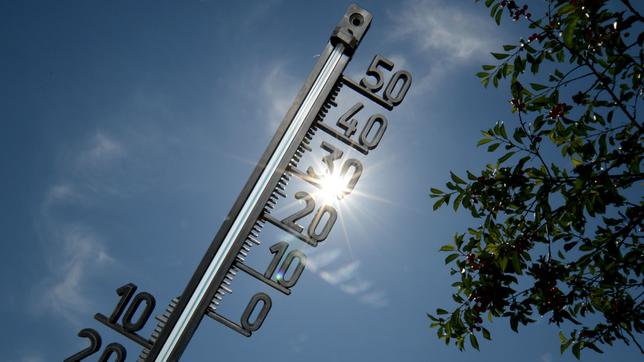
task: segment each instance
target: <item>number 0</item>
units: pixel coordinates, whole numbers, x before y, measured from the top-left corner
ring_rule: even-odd
[[[367,122],[360,135],[360,144],[366,146],[369,150],[374,149],[378,145],[382,138],[387,127],[388,122],[384,115],[377,114],[370,117]],[[377,123],[378,127],[376,131],[371,136],[373,128]]]
[[[265,293],[260,292],[254,295],[251,299],[249,303],[243,313],[241,319],[241,324],[244,329],[252,332],[258,330],[261,326],[269,311],[272,305],[272,301],[270,297]],[[251,322],[250,318],[257,306],[260,301],[263,303],[258,315],[255,320]]]

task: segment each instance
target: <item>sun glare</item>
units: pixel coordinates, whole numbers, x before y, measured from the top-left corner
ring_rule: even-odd
[[[321,181],[321,186],[317,194],[322,201],[327,204],[335,202],[344,198],[345,193],[345,189],[347,186],[347,180],[343,177],[336,174],[327,174]]]

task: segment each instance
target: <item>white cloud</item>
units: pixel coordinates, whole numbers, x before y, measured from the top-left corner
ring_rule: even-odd
[[[551,353],[547,352],[540,357],[540,361],[543,362],[551,362],[553,361],[553,357],[552,357]]]
[[[63,226],[57,234],[51,234],[51,243],[60,245],[60,252],[50,254],[48,260],[52,270],[52,278],[46,281],[44,289],[44,297],[38,299],[43,303],[42,307],[64,318],[70,322],[75,323],[79,314],[87,310],[88,301],[82,291],[83,283],[88,273],[88,269],[98,267],[114,261],[104,249],[103,245],[92,231],[85,227],[79,225]]]
[[[386,296],[386,294],[382,291],[376,291],[363,295],[360,299],[363,303],[369,304],[375,307],[384,307],[389,304],[388,303]]]
[[[338,247],[334,249],[331,249],[327,251],[321,252],[318,256],[317,254],[311,257],[307,260],[307,268],[315,272],[319,269],[324,267],[332,263],[340,257],[341,251]]]
[[[290,74],[286,70],[286,65],[282,62],[276,62],[266,71],[266,75],[261,84],[261,97],[264,101],[264,116],[267,117],[267,129],[272,135],[291,105],[298,90],[298,81]]]
[[[91,139],[87,148],[81,151],[79,155],[79,162],[83,165],[99,166],[103,163],[119,158],[125,155],[125,151],[123,146],[113,138],[104,133],[105,132],[98,131]]]
[[[488,56],[488,52],[497,45],[499,34],[494,23],[485,12],[468,11],[462,5],[458,6],[452,3],[435,0],[413,0],[405,3],[402,11],[391,16],[395,27],[391,34],[390,41],[411,41],[420,54],[420,62],[425,64],[417,64],[427,71],[420,74],[414,86],[416,92],[431,89],[437,89],[436,86],[443,77],[458,66],[476,61],[482,62]]]
[[[359,272],[360,262],[356,260],[348,262],[342,260],[343,251],[340,247],[327,250],[317,251],[308,255],[307,264],[307,269],[313,272],[326,282],[337,287],[343,292],[354,297],[361,302],[379,308],[387,305],[386,295],[384,291],[374,291],[372,282],[363,279]]]
[[[45,360],[44,358],[38,355],[35,355],[31,354],[33,355],[28,355],[23,357],[20,361],[23,362],[44,362]]]
[[[412,1],[407,3],[400,15],[395,17],[396,28],[393,33],[393,38],[412,38],[420,50],[434,59],[464,61],[469,60],[478,55],[484,54],[495,44],[493,36],[493,22],[483,14],[475,14],[464,12],[463,8],[444,2],[433,0],[425,1]]]
[[[74,325],[83,313],[87,313],[91,302],[86,295],[87,281],[97,269],[115,262],[107,251],[100,235],[95,232],[91,226],[77,218],[69,218],[65,211],[67,207],[77,208],[93,197],[97,189],[95,183],[96,175],[112,169],[113,161],[125,156],[125,150],[122,144],[102,131],[98,131],[90,136],[65,163],[59,165],[59,180],[51,184],[44,195],[37,224],[41,227],[42,248],[41,252],[48,268],[48,273],[32,292],[39,296],[32,298],[35,311],[46,311],[61,317]]]
[[[62,202],[79,197],[78,193],[76,191],[72,185],[67,183],[52,185],[45,196],[45,204],[48,205],[58,202]]]
[[[345,282],[355,277],[358,268],[360,264],[359,261],[353,261],[338,268],[331,272],[325,271],[321,271],[319,275],[326,281],[331,284],[335,285],[339,283]]]
[[[366,291],[372,286],[372,283],[366,281],[360,280],[356,280],[358,281],[354,281],[340,285],[340,288],[348,294],[353,295],[365,292]]]

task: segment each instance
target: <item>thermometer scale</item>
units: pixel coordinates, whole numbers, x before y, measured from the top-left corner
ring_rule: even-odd
[[[412,75],[403,69],[393,72],[395,63],[380,55],[375,55],[363,79],[357,82],[342,74],[371,24],[372,14],[356,5],[351,5],[335,28],[325,48],[202,259],[180,297],[173,299],[163,314],[156,317],[158,322],[149,339],[137,333],[144,328],[156,305],[155,297],[146,292],[136,293],[137,286],[130,283],[115,290],[120,298],[111,315],[95,314],[96,320],[133,341],[143,348],[136,361],[143,362],[178,361],[204,317],[217,321],[248,338],[262,326],[273,304],[270,295],[260,290],[251,297],[240,318],[232,319],[217,312],[223,297],[232,292],[231,283],[237,274],[244,273],[264,283],[268,287],[289,296],[306,266],[306,255],[300,250],[288,250],[290,244],[280,240],[269,248],[273,258],[263,273],[245,262],[252,249],[265,241],[260,234],[265,226],[272,225],[311,247],[316,247],[326,239],[338,218],[338,214],[332,203],[320,202],[313,193],[297,190],[289,197],[286,185],[295,177],[316,188],[324,188],[326,179],[339,173],[342,185],[336,192],[339,199],[350,195],[364,171],[362,161],[344,156],[348,147],[366,156],[378,146],[388,126],[388,119],[380,112],[367,117],[357,115],[366,105],[361,101],[353,104],[334,122],[325,121],[328,111],[338,105],[336,98],[344,85],[361,95],[363,101],[369,101],[389,111],[402,102],[411,85]],[[120,343],[109,343],[103,350],[100,333],[91,328],[84,328],[77,335],[90,341],[89,347],[67,358],[65,362],[80,361],[94,354],[99,354],[99,361],[125,361],[128,352]],[[335,142],[321,141],[319,145],[324,155],[322,162],[325,171],[316,171],[319,167],[300,168],[299,162],[318,145],[313,140],[318,131],[326,133]],[[293,200],[306,206],[285,217],[277,217],[275,213],[279,200]],[[308,224],[303,222],[308,214],[312,216]]]

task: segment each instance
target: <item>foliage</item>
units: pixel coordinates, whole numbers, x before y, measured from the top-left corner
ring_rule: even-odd
[[[643,329],[643,299],[644,247],[640,241],[644,211],[641,164],[643,128],[637,117],[637,107],[642,98],[644,19],[628,0],[610,2],[599,0],[546,0],[542,16],[537,18],[528,7],[513,1],[486,0],[485,4],[494,20],[500,24],[504,13],[515,21],[526,22],[530,35],[491,54],[499,64],[484,65],[477,75],[486,87],[508,80],[511,94],[510,109],[516,119],[507,126],[502,121],[485,131],[478,145],[486,147],[488,152],[502,152],[494,164],[487,165],[481,172],[468,171],[463,179],[453,172],[446,191],[432,187],[430,197],[435,198],[434,209],[450,204],[468,210],[478,224],[454,236],[453,242],[440,248],[447,254],[444,262],[451,266],[451,274],[457,276],[453,298],[458,305],[450,312],[442,308],[429,315],[438,337],[463,349],[468,340],[472,347],[479,349],[477,336],[492,338],[482,319],[507,318],[513,331],[542,318],[560,327],[561,353],[569,348],[578,359],[583,349],[600,350],[618,340],[644,351],[636,339]]]

